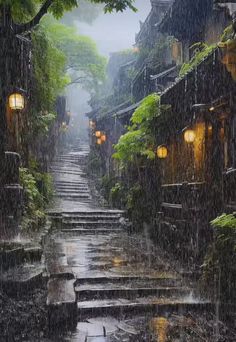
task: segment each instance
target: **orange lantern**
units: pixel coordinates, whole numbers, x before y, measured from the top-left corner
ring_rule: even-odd
[[[102,134],[101,135],[101,131],[96,131],[95,134],[96,137],[99,138],[100,138]]]
[[[157,155],[159,159],[163,159],[167,158],[168,154],[168,150],[166,146],[164,145],[160,145],[159,147],[158,145],[157,151]]]
[[[102,134],[101,136],[101,140],[102,142],[106,142],[107,138],[105,134]]]

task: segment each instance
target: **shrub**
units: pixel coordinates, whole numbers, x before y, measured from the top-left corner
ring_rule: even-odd
[[[45,211],[46,206],[47,206],[52,198],[53,192],[52,178],[50,174],[37,172],[34,170],[30,170],[26,168],[20,168],[20,182],[24,189],[25,197],[25,205],[24,214],[22,222],[22,228],[36,230],[44,223],[46,218]]]
[[[207,253],[203,267],[203,282],[208,289],[212,292],[212,288],[216,286],[220,289],[220,295],[222,300],[226,301],[236,299],[236,268],[235,264],[236,252],[236,218],[235,213],[227,215],[225,213],[211,222],[214,232],[214,240]]]
[[[204,43],[195,43],[191,48],[194,52],[193,51],[193,56],[188,63],[184,63],[181,68],[179,75],[180,77],[184,77],[189,71],[195,68],[208,56],[216,49],[216,45],[215,44],[211,45],[208,45]]]

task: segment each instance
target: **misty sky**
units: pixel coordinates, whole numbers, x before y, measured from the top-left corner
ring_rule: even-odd
[[[92,25],[87,24],[78,22],[77,24],[80,34],[88,35],[96,41],[99,51],[102,54],[108,56],[110,52],[118,51],[124,49],[132,47],[135,41],[135,33],[138,33],[140,28],[139,21],[144,21],[146,18],[151,8],[150,0],[137,0],[135,5],[138,9],[137,13],[132,12],[131,10],[127,10],[122,13],[102,14],[96,19]]]
[[[136,6],[139,10],[136,14],[129,9],[122,13],[102,14],[90,25],[81,22],[77,22],[77,26],[80,34],[87,35],[94,39],[97,44],[98,49],[100,53],[108,57],[111,52],[117,51],[132,47],[135,42],[135,34],[139,32],[140,28],[139,20],[144,21],[149,13],[151,8],[150,0],[136,0]],[[88,93],[82,89],[77,87],[71,87],[67,94],[67,105],[73,114],[72,120],[77,122],[76,126],[78,131],[78,135],[82,135],[88,125],[88,120],[83,114],[92,110],[88,104],[90,97]]]

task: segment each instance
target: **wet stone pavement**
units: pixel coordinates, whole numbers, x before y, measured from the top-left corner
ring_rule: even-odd
[[[52,220],[54,229],[45,242],[44,251],[44,256],[46,271],[49,277],[47,303],[52,334],[50,341],[92,342],[117,341],[167,341],[167,332],[170,327],[178,327],[185,324],[191,327],[190,313],[207,312],[212,305],[207,302],[198,298],[190,282],[186,283],[167,263],[156,255],[151,254],[149,244],[129,234],[124,223],[123,212],[100,207],[94,199],[89,189],[87,178],[83,171],[83,166],[89,151],[88,145],[77,144],[71,151],[59,156],[52,166],[56,190],[54,207],[49,214]],[[185,341],[177,337],[171,341]]]

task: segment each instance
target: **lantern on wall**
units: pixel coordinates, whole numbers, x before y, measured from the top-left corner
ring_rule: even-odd
[[[187,129],[186,127],[183,131],[184,135],[184,139],[186,143],[193,143],[196,137],[196,135],[193,129],[187,127]]]
[[[161,145],[157,147],[157,156],[159,159],[163,159],[167,158],[168,154],[168,150],[166,146],[165,145]]]
[[[107,138],[105,134],[102,134],[100,139],[101,139],[102,142],[106,142]]]
[[[102,141],[99,137],[97,140],[97,144],[100,145],[102,145]]]
[[[23,95],[19,93],[14,93],[9,96],[9,105],[10,109],[15,111],[18,110],[23,110],[25,107],[25,99]]]
[[[102,134],[101,135],[101,131],[96,131],[95,134],[96,137],[99,138],[100,138]]]

